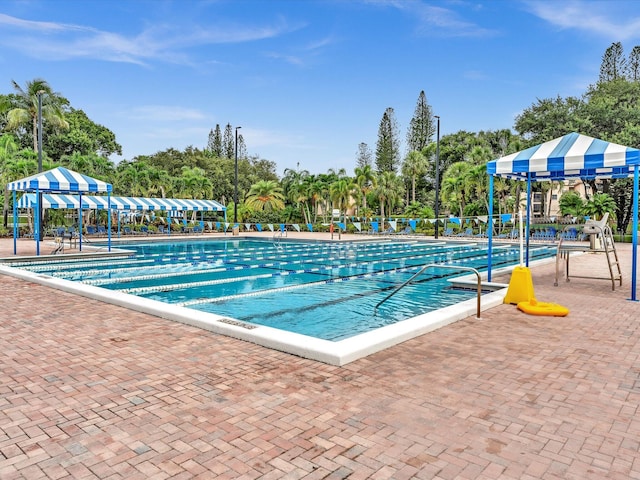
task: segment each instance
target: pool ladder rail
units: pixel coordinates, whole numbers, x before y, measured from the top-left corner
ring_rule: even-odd
[[[374,307],[374,315],[376,315],[379,307],[385,302],[406,286],[408,285],[425,271],[430,268],[440,268],[469,271],[475,273],[477,280],[477,299],[476,318],[481,319],[481,295],[482,289],[480,273],[475,268],[470,267],[436,264],[427,264],[421,268],[421,269],[402,284],[397,287]]]

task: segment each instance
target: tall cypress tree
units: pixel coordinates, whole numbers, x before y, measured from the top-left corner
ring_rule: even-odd
[[[396,123],[394,109],[388,106],[383,115],[380,123],[376,148],[376,168],[379,174],[387,171],[396,173],[400,162],[400,148],[398,136],[398,128]]]
[[[435,132],[432,107],[427,102],[425,92],[421,91],[419,95],[413,117],[411,119],[407,133],[407,148],[409,152],[414,151],[421,152],[431,141]]]

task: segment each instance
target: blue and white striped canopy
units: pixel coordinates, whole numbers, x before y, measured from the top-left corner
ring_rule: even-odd
[[[9,183],[7,187],[9,191],[28,191],[53,192],[67,193],[72,192],[111,192],[113,185],[67,169],[63,167],[57,167],[57,168],[44,172],[39,173],[26,178]]]
[[[167,199],[132,197],[115,197],[110,197],[111,209],[116,210],[143,211],[223,211],[227,209],[218,202],[211,200],[173,199]],[[49,194],[42,194],[42,208],[53,209],[78,209],[80,205],[80,195]],[[83,195],[82,200],[82,209],[108,209],[108,197]],[[23,195],[17,202],[18,208],[36,208],[36,194],[29,193]]]
[[[526,181],[529,177],[532,181],[551,180],[561,180],[567,178],[581,178],[585,179],[602,178],[625,178],[633,175],[633,167],[640,164],[640,150],[604,141],[576,133],[571,133],[564,136],[513,154],[491,161],[487,163],[487,174]]]

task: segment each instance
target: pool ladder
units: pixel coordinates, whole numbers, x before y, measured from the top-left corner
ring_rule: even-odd
[[[481,309],[481,277],[479,271],[470,267],[436,264],[427,264],[405,282],[397,287],[374,307],[374,316],[377,312],[379,306],[388,300],[403,288],[411,283],[416,278],[422,274],[426,270],[430,268],[440,268],[460,270],[469,271],[475,273],[477,280],[477,301],[476,318],[480,319]]]
[[[276,250],[281,251],[283,250],[283,247],[281,243],[283,235],[283,231],[278,231],[274,233],[273,238],[273,244],[276,249]]]

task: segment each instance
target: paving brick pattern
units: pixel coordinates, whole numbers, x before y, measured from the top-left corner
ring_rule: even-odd
[[[626,273],[624,288],[612,292],[608,281],[579,279],[553,287],[553,265],[532,268],[537,297],[561,303],[572,309],[568,318],[526,316],[507,304],[484,313],[481,320],[470,318],[342,367],[330,366],[0,275],[0,479],[374,479],[640,479],[640,358],[640,304],[629,301],[630,248],[622,249]],[[572,260],[573,271],[602,276],[606,267],[603,256],[588,255]]]

